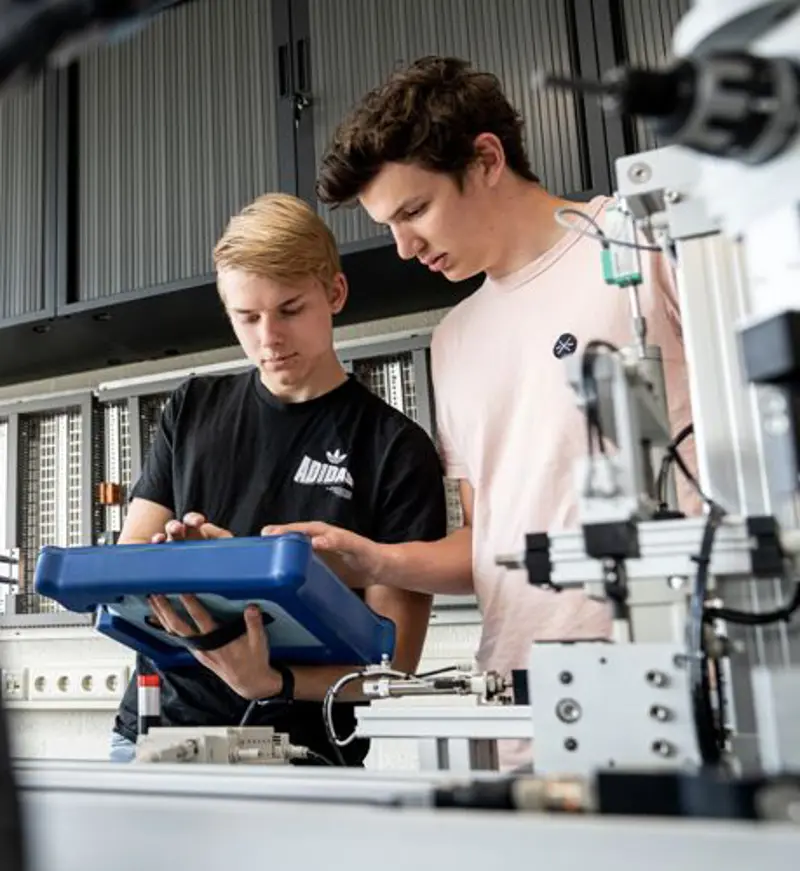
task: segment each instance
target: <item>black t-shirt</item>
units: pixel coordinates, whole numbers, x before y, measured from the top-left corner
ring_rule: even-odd
[[[236,375],[192,378],[177,389],[166,404],[150,453],[131,495],[159,503],[179,517],[194,510],[237,536],[257,536],[264,525],[315,520],[326,521],[383,543],[441,539],[446,533],[446,509],[442,465],[431,440],[422,428],[368,390],[353,377],[325,395],[304,402],[285,404],[270,394],[255,370]],[[189,726],[238,725],[249,704],[209,670],[199,665],[165,672],[146,662],[147,668],[161,674],[162,725]],[[331,759],[332,751],[325,732],[320,702],[292,702],[255,706],[247,725],[271,725],[289,735],[291,740]],[[135,675],[125,693],[115,723],[115,731],[134,741],[137,733],[137,692]],[[353,704],[337,703],[333,718],[340,737],[351,733],[355,724]],[[361,764],[369,746],[367,741],[356,741],[342,749],[348,764]]]

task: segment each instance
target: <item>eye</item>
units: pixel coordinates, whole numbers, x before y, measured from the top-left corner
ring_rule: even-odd
[[[287,317],[297,315],[303,311],[304,306],[300,305],[301,306],[290,307],[292,308],[286,308],[282,310],[282,314]]]
[[[422,214],[427,209],[427,204],[422,204],[406,211],[406,219],[412,219]]]

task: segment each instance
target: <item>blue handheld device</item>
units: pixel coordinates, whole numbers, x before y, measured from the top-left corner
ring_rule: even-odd
[[[65,548],[50,546],[42,548],[35,572],[35,590],[73,612],[94,613],[96,630],[148,657],[161,668],[169,669],[198,664],[190,649],[201,645],[167,633],[155,620],[146,598],[152,594],[164,594],[179,613],[186,615],[178,595],[195,594],[220,627],[241,625],[243,609],[249,604],[258,604],[263,613],[273,660],[289,664],[373,664],[394,653],[395,629],[393,622],[375,613],[314,554],[308,537],[291,532],[283,535],[169,543]]]

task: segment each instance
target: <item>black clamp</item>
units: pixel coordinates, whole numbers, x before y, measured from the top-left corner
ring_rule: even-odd
[[[751,572],[755,577],[770,578],[780,576],[784,573],[784,556],[781,546],[777,521],[771,516],[755,516],[746,518],[746,527],[749,538],[755,541],[755,546],[751,551]]]
[[[597,523],[584,525],[582,529],[586,554],[590,558],[602,560],[608,559],[616,561],[640,557],[640,548],[637,524],[632,521]]]
[[[549,535],[545,532],[525,534],[525,565],[528,575],[528,580],[531,585],[549,587],[555,590],[562,589],[552,582],[552,563],[550,557],[550,548]]]

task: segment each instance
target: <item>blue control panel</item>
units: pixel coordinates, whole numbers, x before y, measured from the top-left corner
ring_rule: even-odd
[[[314,554],[308,537],[294,533],[276,536],[168,543],[64,548],[49,546],[41,550],[35,573],[35,590],[73,612],[94,613],[96,630],[146,656],[166,670],[197,663],[185,640],[162,629],[148,605],[148,595],[163,594],[182,616],[186,616],[179,594],[194,594],[220,625],[240,618],[247,604],[257,604],[263,612],[273,660],[289,664],[370,664],[394,653],[395,629],[393,622],[376,614]]]

